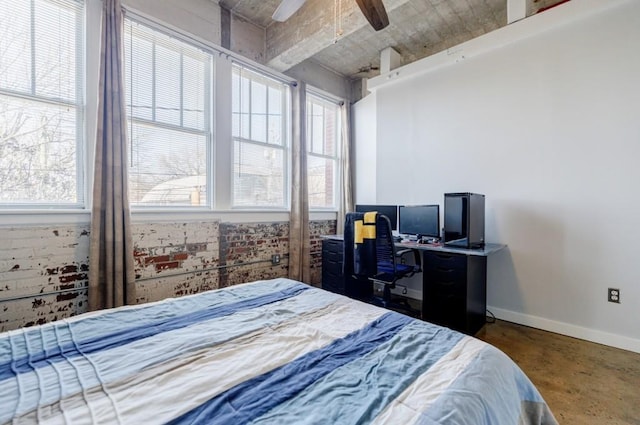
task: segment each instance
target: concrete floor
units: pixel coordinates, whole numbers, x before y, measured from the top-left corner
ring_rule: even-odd
[[[485,325],[475,336],[499,348],[514,360],[537,387],[560,424],[603,425],[633,424],[640,425],[640,354],[622,350],[499,320],[494,323]]]

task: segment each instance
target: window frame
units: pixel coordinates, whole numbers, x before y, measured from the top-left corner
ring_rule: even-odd
[[[312,86],[308,86],[306,93],[306,101],[307,117],[305,120],[307,140],[307,155],[308,159],[311,157],[334,161],[335,166],[333,186],[333,205],[329,206],[319,206],[311,205],[311,195],[309,195],[309,207],[311,211],[325,212],[326,211],[337,211],[339,208],[339,201],[342,191],[340,183],[343,171],[342,162],[342,143],[344,143],[342,133],[343,129],[342,116],[340,109],[344,103],[344,101]],[[312,140],[313,129],[312,127],[313,123],[309,123],[308,117],[314,115],[308,109],[311,103],[310,98],[315,99],[326,105],[331,105],[336,107],[335,114],[335,130],[334,148],[335,156],[323,154],[314,153]],[[308,173],[309,160],[307,160],[307,171]],[[326,129],[323,124],[323,135]],[[326,111],[326,107],[323,104],[323,110]]]
[[[229,209],[236,211],[254,211],[258,210],[271,211],[288,211],[290,207],[291,159],[292,119],[292,92],[290,82],[278,77],[273,74],[250,65],[245,62],[233,59],[231,63],[231,93],[230,100],[231,120],[230,124],[231,130],[229,135],[231,156],[230,194],[229,203]],[[268,99],[269,85],[266,91],[267,95],[265,101],[268,110],[264,114],[267,118],[265,123],[266,135],[266,142],[242,137],[242,130],[238,136],[234,135],[233,107],[234,89],[233,79],[237,68],[240,70],[240,79],[243,70],[256,74],[261,78],[280,84],[283,90],[281,96],[281,144],[269,143],[268,131],[269,103]],[[279,205],[236,205],[235,200],[235,191],[236,185],[234,167],[236,151],[236,142],[250,144],[250,145],[280,149],[282,153],[283,175],[283,203]],[[252,115],[252,96],[249,92],[249,133],[252,133],[251,119]],[[241,129],[242,125],[241,119],[238,123]]]
[[[130,200],[130,205],[132,213],[140,212],[145,213],[205,212],[214,210],[216,205],[216,191],[215,187],[216,163],[215,157],[216,147],[215,125],[216,105],[216,72],[217,52],[206,44],[192,38],[183,32],[169,28],[163,24],[147,18],[128,9],[122,24],[127,25],[127,21],[131,21],[136,24],[185,44],[201,51],[209,57],[204,78],[204,86],[207,92],[204,98],[205,102],[203,114],[206,129],[201,131],[196,129],[184,126],[184,120],[182,108],[182,94],[184,90],[182,83],[180,89],[181,119],[182,125],[176,125],[152,119],[139,118],[129,115],[129,108],[126,103],[128,126],[128,132],[130,136],[134,123],[161,129],[186,133],[197,134],[205,136],[206,157],[205,162],[207,168],[205,180],[206,184],[206,203],[196,206],[185,204],[172,205],[135,203]],[[155,84],[152,83],[152,91],[154,95],[153,107],[155,112]],[[154,57],[153,67],[155,80],[156,61]],[[126,54],[123,60],[123,66],[126,67]],[[131,179],[131,172],[128,176],[130,185]],[[126,29],[123,33],[123,44],[125,36]],[[127,98],[130,93],[126,93]]]
[[[213,41],[193,34],[186,28],[172,24],[133,7],[122,5],[125,16],[211,53],[214,58],[210,76],[210,100],[211,137],[208,163],[211,170],[209,182],[210,207],[154,207],[132,208],[132,218],[134,222],[178,220],[201,220],[220,219],[235,222],[251,222],[267,220],[286,221],[290,214],[291,149],[293,116],[292,110],[295,79],[222,47]],[[280,207],[259,207],[232,206],[232,173],[229,165],[233,157],[233,148],[231,132],[231,66],[233,62],[258,72],[287,86],[287,104],[284,117],[288,121],[285,131],[288,143],[285,158],[285,177],[284,188],[285,204]],[[78,190],[85,202],[77,205],[0,205],[0,218],[4,226],[65,224],[84,225],[90,222],[93,190],[95,142],[97,124],[101,31],[103,5],[101,0],[75,0],[84,4],[84,16],[79,16],[84,28],[81,40],[83,58],[81,78],[83,95],[81,99],[84,114],[81,132],[77,144],[82,153],[76,158],[81,164],[81,170],[77,177],[82,185]],[[333,219],[335,214],[327,210],[313,213],[317,219]]]
[[[0,216],[28,213],[39,214],[49,212],[69,212],[76,213],[87,210],[90,200],[89,183],[87,177],[90,173],[87,149],[89,138],[87,118],[92,112],[85,101],[88,95],[87,85],[87,71],[91,66],[91,59],[87,49],[90,44],[89,22],[96,11],[95,0],[66,0],[66,3],[78,5],[75,15],[75,28],[76,44],[74,52],[76,66],[74,75],[75,81],[74,94],[75,102],[48,95],[37,95],[36,90],[37,83],[34,74],[36,68],[34,28],[35,19],[33,15],[36,0],[30,0],[30,16],[31,24],[29,29],[31,36],[29,43],[31,50],[30,60],[31,78],[29,93],[13,90],[0,88],[0,95],[13,99],[65,108],[75,108],[75,202],[0,202]],[[52,4],[56,2],[40,0]]]

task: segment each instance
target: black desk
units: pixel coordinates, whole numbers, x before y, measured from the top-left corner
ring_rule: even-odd
[[[422,254],[423,284],[422,319],[473,335],[484,325],[486,318],[486,291],[487,257],[504,248],[502,244],[486,244],[483,249],[470,249],[452,248],[436,244],[400,243],[395,244],[399,248],[409,248],[419,250]],[[354,298],[363,299],[367,294],[362,292],[363,285],[358,285],[350,278],[342,275],[342,263],[343,241],[341,235],[324,236],[322,254],[322,288]]]

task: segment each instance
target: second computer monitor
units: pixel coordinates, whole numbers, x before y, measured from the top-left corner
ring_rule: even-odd
[[[392,230],[397,230],[397,205],[363,205],[359,204],[355,206],[355,212],[367,212],[376,211],[381,214],[387,216],[391,222]]]
[[[423,236],[437,238],[440,236],[439,213],[439,205],[420,205],[418,206],[399,206],[399,233],[403,234]]]

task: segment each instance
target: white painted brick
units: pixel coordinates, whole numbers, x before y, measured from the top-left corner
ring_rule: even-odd
[[[34,256],[34,248],[24,248],[8,249],[4,249],[0,248],[0,258],[9,260],[10,259],[15,259],[26,258]]]
[[[57,320],[79,314],[86,311],[88,298],[86,290],[81,292],[76,299],[57,302],[57,295],[48,295],[37,298],[43,301],[40,307],[34,308],[33,303],[34,299],[26,299],[14,301],[10,303],[4,303],[0,307],[2,310],[2,315],[0,315],[0,331],[5,331],[21,327],[29,323],[33,323],[38,321],[47,322],[57,319]]]
[[[34,269],[22,269],[21,269],[4,273],[0,271],[0,282],[14,281],[18,281],[26,279],[33,280],[38,279],[43,277],[43,273],[42,270]]]
[[[143,278],[153,278],[137,283],[137,298],[141,303],[198,292],[219,287],[220,273],[216,270],[204,272],[198,270],[219,265],[220,222],[201,222],[197,223],[138,223],[133,226],[134,248],[143,255],[136,260],[136,273]],[[0,229],[0,300],[13,297],[60,289],[61,274],[47,275],[47,269],[58,269],[70,265],[88,265],[89,237],[85,227],[69,225],[7,229]],[[58,300],[57,296],[44,294],[36,299],[44,299],[46,307],[34,307],[34,298],[0,303],[0,328],[5,329],[18,327],[39,320],[52,320],[60,308],[66,316],[83,312],[86,308],[86,290],[84,295],[73,300]],[[242,230],[238,235],[243,240],[265,239],[274,240],[261,246],[253,246],[242,260],[269,259],[269,253],[276,250],[282,254],[286,254],[288,228],[286,224],[275,225],[253,224],[231,225]],[[278,268],[267,265],[242,265],[227,272],[229,277],[225,281],[225,285],[249,280],[286,275],[286,260]],[[185,243],[190,244],[204,244],[203,250],[189,255],[179,269],[168,269],[158,273],[153,264],[144,267],[144,256],[182,252],[185,248]],[[85,279],[70,283],[76,287],[86,285]],[[10,271],[16,263],[21,268]],[[180,274],[186,271],[194,271],[194,274]]]

